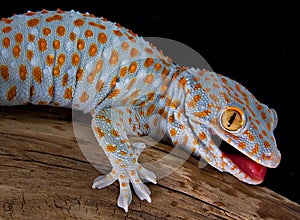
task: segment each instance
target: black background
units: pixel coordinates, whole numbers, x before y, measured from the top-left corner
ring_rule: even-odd
[[[265,186],[282,195],[300,204],[299,176],[300,150],[299,138],[300,132],[299,88],[297,74],[299,74],[299,54],[300,14],[297,9],[273,9],[269,8],[261,9],[234,9],[208,8],[170,9],[148,8],[148,3],[144,1],[145,8],[116,8],[118,4],[113,1],[111,6],[103,6],[99,0],[92,3],[85,1],[68,3],[38,2],[30,3],[30,1],[7,1],[5,6],[0,7],[0,17],[9,17],[15,14],[23,13],[28,10],[37,11],[42,9],[53,10],[59,8],[63,10],[72,10],[91,13],[98,17],[103,16],[109,20],[117,22],[144,37],[163,37],[178,41],[194,49],[206,59],[214,71],[234,79],[245,86],[262,102],[275,109],[279,117],[279,122],[275,132],[277,143],[282,155],[282,161],[278,168],[268,170],[265,180],[261,185]]]

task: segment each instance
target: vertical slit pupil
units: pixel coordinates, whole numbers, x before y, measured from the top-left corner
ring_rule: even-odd
[[[231,126],[236,117],[237,113],[235,112],[230,118],[227,125],[229,128]]]

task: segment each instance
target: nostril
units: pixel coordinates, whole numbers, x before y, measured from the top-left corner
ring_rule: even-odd
[[[278,122],[278,117],[276,111],[274,109],[270,109],[272,113],[273,123],[273,131],[276,127]]]

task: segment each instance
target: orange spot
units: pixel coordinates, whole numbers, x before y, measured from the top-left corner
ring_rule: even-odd
[[[27,50],[26,53],[27,58],[29,61],[33,58],[34,54],[32,50]]]
[[[80,102],[84,103],[85,102],[89,99],[89,96],[87,92],[83,91],[81,96],[80,97]]]
[[[96,91],[99,92],[101,91],[104,85],[104,82],[102,80],[98,80],[96,84]]]
[[[45,39],[41,38],[38,40],[38,46],[40,51],[44,51],[47,50],[47,41]]]
[[[110,99],[115,97],[119,95],[120,93],[120,89],[116,89],[114,90],[106,97]]]
[[[150,74],[146,76],[144,80],[144,83],[147,84],[151,84],[152,83],[154,79],[154,75],[152,74]]]
[[[154,62],[153,58],[147,58],[144,63],[144,67],[148,68],[148,67],[152,66]]]
[[[152,115],[156,108],[157,107],[153,104],[147,109],[146,114],[148,116]]]
[[[42,82],[42,72],[39,66],[35,66],[33,69],[33,70],[32,74],[35,81],[39,84]]]
[[[259,149],[259,145],[256,143],[254,148],[252,150],[252,154],[256,155],[258,153]]]
[[[13,22],[13,19],[11,18],[1,18],[1,21],[5,22],[5,24],[9,24]]]
[[[114,129],[113,128],[111,132],[114,137],[119,137],[120,136],[118,131],[117,131]]]
[[[8,48],[10,46],[10,42],[11,42],[9,38],[8,37],[4,37],[2,41],[2,43],[3,47]]]
[[[22,64],[21,66],[20,64],[19,70],[19,74],[20,78],[22,81],[26,80],[27,74],[27,70],[26,66]]]
[[[132,57],[136,57],[139,53],[138,49],[136,48],[132,48],[130,52],[130,56]]]
[[[38,105],[44,105],[49,104],[45,101],[40,101],[39,100]]]
[[[265,136],[267,136],[267,132],[264,130],[262,130],[262,134]]]
[[[201,141],[202,139],[202,141],[207,139],[207,137],[205,133],[203,132],[201,132],[201,134],[200,132],[198,136]]]
[[[49,66],[53,65],[54,61],[54,55],[50,54],[48,56],[47,54],[46,60],[46,64]]]
[[[98,36],[98,42],[101,44],[105,44],[107,42],[107,38],[106,34],[102,32],[103,33],[99,33]]]
[[[136,82],[136,78],[132,78],[129,83],[126,89],[129,90],[130,90],[135,83]]]
[[[128,50],[129,46],[129,43],[125,41],[126,42],[122,42],[121,47],[124,51]]]
[[[69,38],[71,41],[75,41],[77,36],[76,35],[74,32],[72,32],[69,34]]]
[[[130,97],[133,98],[135,98],[139,95],[140,91],[141,90],[135,90],[131,95]]]
[[[94,43],[90,45],[89,50],[89,55],[92,57],[96,55],[98,50],[98,48],[96,44]]]
[[[194,99],[195,102],[197,102],[201,100],[201,95],[195,95],[193,99]]]
[[[117,82],[118,78],[117,76],[114,76],[112,80],[111,79],[110,87],[113,88],[114,88]]]
[[[0,68],[1,75],[4,80],[7,81],[9,78],[9,70],[7,66],[5,65],[1,65]]]
[[[272,127],[270,122],[268,122],[267,124],[267,128],[270,132]]]
[[[59,66],[55,66],[53,69],[53,76],[55,77],[59,77],[60,75],[60,67]]]
[[[54,86],[52,83],[48,88],[48,93],[50,97],[53,97],[54,95]]]
[[[104,138],[105,134],[99,127],[94,127],[94,130],[98,136],[102,138],[103,136]],[[114,171],[116,172],[115,169]]]
[[[264,121],[266,118],[266,113],[265,112],[261,112],[261,116]]]
[[[94,35],[92,31],[90,30],[86,30],[85,33],[85,37],[87,37],[88,38],[93,36]]]
[[[30,42],[34,42],[35,38],[35,35],[29,33],[28,36],[28,41]]]
[[[64,54],[59,54],[58,57],[57,61],[59,66],[62,66],[65,62],[65,58],[66,58]]]
[[[43,9],[42,9],[41,13],[43,14],[47,14],[49,12],[47,10]]]
[[[170,115],[168,118],[168,122],[170,123],[174,123],[175,119],[174,115]]]
[[[74,25],[80,27],[84,25],[85,21],[82,19],[79,18],[74,21]]]
[[[134,73],[137,69],[137,65],[138,67],[137,62],[132,62],[129,67],[129,73]]]
[[[77,44],[77,49],[79,50],[83,50],[85,47],[85,41],[82,39],[78,39]]]
[[[156,63],[154,67],[155,70],[158,71],[160,70],[162,66],[161,63]]]
[[[23,41],[23,37],[22,33],[18,33],[15,35],[15,39],[17,43],[21,43]]]
[[[35,95],[35,88],[36,87],[32,86],[30,88],[30,96],[33,97],[31,96]]]
[[[64,75],[62,79],[62,86],[66,86],[68,83],[68,74],[67,73],[65,74]]]
[[[201,118],[206,116],[210,114],[211,111],[208,109],[200,112],[194,112],[194,116],[197,117]]]
[[[81,68],[79,68],[76,74],[76,81],[81,81],[83,76],[84,70]]]
[[[62,37],[63,36],[64,36],[66,32],[66,28],[63,26],[58,26],[56,30],[57,35]]]
[[[72,87],[67,88],[65,89],[64,98],[67,99],[72,99]]]
[[[93,22],[89,22],[89,25],[96,27],[102,30],[105,30],[106,29],[106,25],[105,27],[104,25]]]
[[[155,92],[151,92],[147,94],[147,97],[149,101],[153,101],[155,97]]]
[[[48,22],[57,21],[64,19],[63,18],[61,15],[56,14],[57,15],[54,15],[45,19],[47,23]]]
[[[8,101],[12,101],[14,98],[15,97],[16,97],[17,92],[17,88],[15,85],[11,87],[7,92],[7,99]]]
[[[164,68],[161,74],[164,76],[168,76],[169,72],[170,72],[169,69],[165,68]]]
[[[264,141],[264,143],[263,143],[265,148],[270,148],[271,146],[271,145],[268,141]]]
[[[153,50],[150,48],[145,48],[145,50],[144,48],[145,52],[149,54],[153,54]]]
[[[15,58],[16,56],[16,58],[20,56],[21,50],[20,46],[19,45],[15,45],[13,49],[13,54]]]
[[[244,142],[240,142],[238,145],[239,150],[240,149],[242,149],[246,148],[246,143]]]
[[[114,145],[110,144],[106,146],[106,148],[107,152],[114,153],[117,149],[118,148]]]
[[[194,90],[197,90],[202,88],[202,84],[199,83],[194,86]]]
[[[123,36],[123,33],[122,32],[118,30],[115,30],[113,31],[115,35],[119,37]]]
[[[119,54],[117,50],[112,50],[110,59],[109,63],[110,61],[110,65],[114,66],[115,65],[118,63],[119,59]]]
[[[40,20],[36,18],[34,18],[27,21],[27,26],[32,28],[33,27],[37,26],[40,22]]]
[[[73,66],[77,66],[78,65],[80,60],[80,55],[79,57],[78,53],[74,53],[72,56],[72,64]]]
[[[127,71],[127,67],[125,66],[121,68],[120,71],[120,77],[123,78],[126,76]]]
[[[32,11],[25,13],[24,15],[28,16],[32,16],[36,14],[36,12],[30,12]]]
[[[8,33],[11,32],[12,28],[9,26],[5,26],[7,27],[2,28],[2,32],[4,33]]]
[[[44,30],[42,31],[45,36],[47,36],[51,34],[51,29],[46,27],[47,28],[42,29]]]
[[[172,137],[176,136],[177,132],[175,128],[173,128],[170,130],[170,134]]]
[[[187,82],[185,78],[183,76],[178,82],[178,86],[184,88],[185,88]]]
[[[60,41],[58,40],[54,40],[53,43],[53,48],[57,50],[60,49]]]
[[[257,107],[257,110],[261,111],[263,108],[263,106],[259,104],[255,107]]]

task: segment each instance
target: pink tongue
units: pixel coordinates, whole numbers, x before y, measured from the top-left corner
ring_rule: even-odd
[[[261,182],[264,180],[265,175],[267,171],[267,168],[257,163],[249,158],[245,156],[232,154],[225,153],[223,152],[233,163],[237,165],[240,170],[241,170],[251,178]]]

